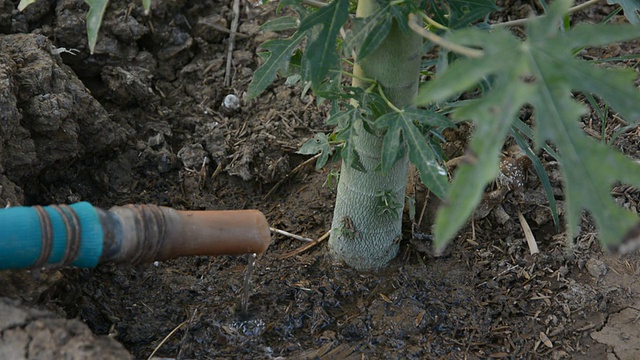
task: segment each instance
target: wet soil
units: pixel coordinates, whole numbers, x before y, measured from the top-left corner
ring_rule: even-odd
[[[562,231],[556,231],[544,193],[533,169],[528,171],[523,187],[484,204],[442,257],[433,257],[427,239],[406,232],[398,258],[378,273],[360,273],[332,262],[323,243],[289,257],[305,243],[278,234],[267,252],[256,261],[247,313],[242,310],[243,279],[247,257],[187,258],[140,266],[104,265],[94,269],[57,269],[0,272],[0,353],[8,358],[38,358],[38,352],[26,350],[42,343],[70,358],[124,358],[120,343],[138,360],[154,356],[180,359],[259,358],[323,359],[462,358],[639,359],[639,256],[615,257],[601,252],[592,220],[585,215],[578,237],[570,248]],[[279,80],[254,102],[243,98],[259,60],[257,45],[278,35],[259,31],[258,26],[274,16],[275,3],[259,6],[240,1],[239,27],[229,73],[226,67],[233,4],[216,0],[153,2],[151,14],[145,15],[139,4],[113,0],[108,7],[95,54],[89,55],[84,30],[87,7],[81,0],[37,1],[23,13],[16,11],[17,1],[0,1],[0,206],[87,202],[103,208],[130,203],[149,203],[183,209],[259,209],[265,213],[272,227],[316,239],[329,230],[335,188],[325,180],[337,163],[317,172],[311,164],[292,174],[291,170],[309,158],[295,153],[301,144],[318,132],[331,130],[323,124],[329,107],[317,105],[313,97]],[[584,130],[597,139],[603,132],[608,140],[626,123],[612,115],[605,124],[593,113],[583,119]],[[463,154],[469,130],[468,125],[446,134],[445,151],[450,159]],[[637,127],[616,136],[612,145],[636,159],[640,156]],[[537,8],[526,2],[506,2],[496,20],[519,18]],[[617,56],[638,51],[636,43],[601,49],[585,49],[584,58]],[[620,186],[612,191],[620,205],[638,210],[638,190]],[[540,154],[561,207],[563,198],[557,163]],[[410,186],[419,207],[432,210],[438,205],[419,184]],[[518,211],[532,229],[541,253],[530,255]],[[599,6],[577,16],[594,23],[611,12],[611,7]],[[231,93],[242,100],[238,109],[223,106],[224,98]],[[429,233],[429,210],[415,233]],[[87,354],[90,347],[111,349]],[[618,64],[636,68],[635,61]]]

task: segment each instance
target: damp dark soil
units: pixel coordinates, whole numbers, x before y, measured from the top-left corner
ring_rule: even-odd
[[[601,252],[592,219],[585,215],[578,237],[569,248],[563,232],[556,229],[536,172],[529,171],[522,189],[483,205],[441,258],[432,256],[428,239],[406,233],[399,256],[380,272],[360,273],[332,262],[323,242],[305,251],[294,252],[306,243],[279,235],[254,267],[247,312],[241,308],[246,257],[192,257],[145,265],[103,265],[96,268],[0,271],[0,359],[77,359],[173,358],[188,359],[310,359],[465,358],[640,359],[639,256],[615,257]],[[103,208],[131,203],[147,203],[189,210],[260,209],[273,227],[317,240],[329,230],[335,188],[326,180],[334,164],[318,172],[311,163],[292,174],[292,170],[310,157],[295,154],[300,145],[319,131],[331,131],[323,124],[329,108],[280,79],[255,101],[245,101],[245,91],[260,61],[257,45],[278,35],[259,31],[260,24],[275,16],[275,3],[257,6],[247,1],[239,2],[239,26],[227,68],[233,1],[155,1],[148,16],[137,2],[113,0],[108,7],[94,55],[88,53],[84,19],[88,8],[82,0],[38,0],[22,13],[16,11],[17,1],[0,0],[0,206],[88,202]],[[605,124],[593,113],[583,119],[583,129],[593,137],[610,139],[626,123],[612,115]],[[633,157],[640,158],[639,131],[632,127],[613,139],[613,146]],[[504,21],[542,10],[530,2],[499,2],[504,8],[495,20]],[[447,134],[445,149],[450,159],[463,154],[469,129],[463,126]],[[637,42],[581,52],[586,59],[637,53]],[[638,210],[639,191],[620,185],[612,191],[619,205]],[[557,163],[540,154],[560,206],[563,198]],[[437,205],[419,185],[411,186],[420,210],[425,202],[428,215]],[[598,21],[613,10],[603,4],[578,15],[582,21]],[[518,212],[534,234],[541,253],[530,255]],[[222,105],[227,94],[241,99],[237,109]],[[430,233],[426,215],[415,233]],[[634,61],[619,66],[638,67]]]

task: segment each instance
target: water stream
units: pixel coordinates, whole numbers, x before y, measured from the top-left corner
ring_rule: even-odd
[[[245,275],[241,300],[241,310],[243,314],[248,314],[249,300],[250,292],[251,278],[255,264],[256,260],[256,255],[258,255],[254,253],[247,255],[247,267]]]
[[[254,270],[256,259],[256,254],[247,254],[247,265],[241,297],[241,309],[238,314],[239,316],[230,324],[232,328],[237,329],[238,331],[246,336],[256,336],[263,332],[265,328],[265,323],[261,318],[257,317],[249,312],[249,299],[251,291],[251,277]]]

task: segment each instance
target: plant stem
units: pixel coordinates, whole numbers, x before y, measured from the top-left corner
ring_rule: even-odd
[[[353,129],[356,133],[353,144],[366,172],[359,171],[343,163],[339,180],[329,245],[330,252],[335,259],[359,270],[379,269],[396,256],[399,246],[397,240],[401,239],[402,216],[402,208],[382,212],[378,211],[381,199],[380,194],[385,194],[385,201],[403,204],[407,180],[408,158],[406,154],[384,175],[379,169],[383,139],[383,133],[370,133],[363,127],[363,121],[359,119],[353,125]],[[388,102],[399,110],[411,105],[417,93],[420,68],[422,38],[414,33],[404,33],[394,20],[390,33],[378,48],[361,61],[356,60],[353,71],[357,76],[352,79],[352,85],[366,89],[371,87],[371,83],[360,81],[360,77],[375,79]],[[365,18],[375,12],[379,6],[377,0],[359,0],[356,17]]]
[[[380,85],[379,83],[378,85],[379,93],[383,99],[391,109],[397,112],[401,112],[404,111],[400,109],[393,104],[387,97],[384,92],[384,91]]]
[[[372,83],[376,83],[377,82],[373,79],[366,78],[356,74],[341,70],[340,73],[343,75],[353,78],[359,79],[360,81]]]
[[[422,13],[422,18],[430,25],[436,28],[443,30],[449,30],[449,28],[437,22],[428,16],[426,14]]]
[[[430,31],[426,30],[420,25],[416,22],[416,18],[414,14],[410,14],[408,23],[410,28],[416,33],[430,41],[442,47],[462,55],[473,58],[478,58],[483,56],[484,52],[481,50],[469,48],[458,44],[453,43],[445,39]]]
[[[318,8],[321,8],[329,5],[330,4],[321,1],[313,0],[301,0],[301,3],[307,5]]]

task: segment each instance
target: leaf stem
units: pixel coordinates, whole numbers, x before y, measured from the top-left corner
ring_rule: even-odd
[[[306,5],[318,8],[320,8],[330,5],[326,3],[321,1],[315,0],[301,0],[301,3]]]
[[[361,81],[365,82],[374,83],[375,85],[376,81],[377,80],[357,75],[353,73],[342,70],[340,70],[340,73],[343,75],[353,78],[355,78]]]
[[[402,113],[403,111],[394,105],[386,96],[380,84],[378,84],[378,90],[380,95],[389,107],[393,110],[398,113]]]
[[[494,24],[490,25],[489,24],[490,28],[504,27],[508,27],[513,26],[522,25],[534,19],[535,19],[547,16],[545,15],[531,17],[509,21],[502,23]],[[598,3],[603,0],[590,0],[586,2],[572,7],[568,10],[568,14],[583,10]]]
[[[423,19],[430,25],[438,29],[445,30],[449,30],[449,28],[437,22],[431,18],[426,14],[425,13],[421,13]]]
[[[484,56],[484,51],[463,46],[449,41],[439,36],[432,32],[426,30],[420,25],[416,22],[414,14],[409,14],[408,24],[411,29],[415,32],[421,36],[434,43],[453,52],[473,58],[479,58]]]

